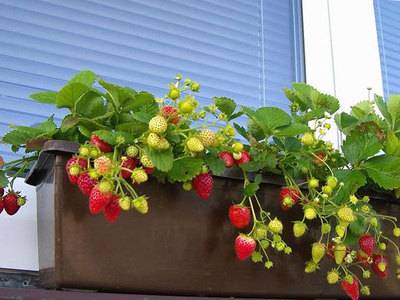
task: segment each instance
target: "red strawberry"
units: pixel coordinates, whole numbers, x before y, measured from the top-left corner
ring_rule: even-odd
[[[120,209],[119,202],[120,196],[116,195],[113,195],[110,202],[105,206],[104,211],[104,215],[108,222],[112,222],[111,223],[115,221],[119,218],[121,211],[121,207]]]
[[[383,278],[387,276],[388,270],[388,261],[386,257],[382,255],[375,254],[374,256],[373,254],[373,259],[372,268],[375,274],[379,277]]]
[[[14,192],[10,192],[4,196],[3,199],[4,208],[9,215],[13,215],[18,211],[20,207],[18,204],[18,195]]]
[[[0,196],[1,198],[4,194],[4,188],[1,187],[0,190]]]
[[[236,160],[236,164],[239,165],[244,164],[249,162],[251,158],[249,153],[245,150],[243,150],[241,157],[239,160]]]
[[[282,210],[287,210],[297,203],[300,196],[299,192],[296,189],[288,187],[284,187],[283,189],[282,187],[280,194],[280,198],[281,206]]]
[[[0,213],[3,211],[4,207],[4,202],[3,198],[0,198]]]
[[[209,197],[212,191],[213,187],[213,179],[210,173],[203,173],[198,175],[192,180],[192,184],[195,191],[199,197],[205,200],[207,200]]]
[[[346,280],[342,280],[341,282],[341,286],[342,288],[349,297],[353,300],[358,300],[359,298],[359,285],[357,280],[354,276],[352,279],[352,283],[350,283]]]
[[[376,245],[375,240],[373,236],[369,234],[365,234],[360,237],[358,242],[359,244],[360,249],[366,254],[369,256],[372,256]]]
[[[102,193],[99,189],[98,185],[96,185],[92,190],[90,194],[89,201],[89,207],[90,211],[92,214],[96,214],[100,213],[111,200],[112,198],[112,193],[110,192]]]
[[[149,167],[145,167],[143,168],[146,173],[148,174],[152,174],[154,172],[154,168]]]
[[[98,149],[104,153],[112,152],[113,150],[112,146],[101,139],[97,136],[93,134],[90,139],[90,143],[96,146],[97,146]]]
[[[89,176],[88,172],[86,170],[84,173],[80,174],[78,180],[77,179],[77,184],[79,188],[84,195],[89,196],[92,190],[97,183],[97,181]]]
[[[121,166],[123,168],[131,170],[135,169],[136,166],[138,161],[134,158],[128,158],[124,160],[123,159]],[[127,170],[121,170],[121,176],[125,179],[127,179],[131,177],[132,174],[133,173]]]
[[[180,121],[180,119],[178,115],[178,112],[176,108],[169,105],[165,105],[167,106],[162,107],[161,111],[161,115],[170,121],[171,123],[176,124]]]
[[[235,161],[232,154],[231,153],[226,151],[223,151],[219,153],[219,158],[223,160],[226,168],[230,168],[234,165]]]
[[[229,209],[229,217],[231,224],[235,227],[239,229],[247,227],[250,223],[251,219],[251,212],[249,208],[241,205],[231,205]]]
[[[77,184],[78,179],[80,171],[86,169],[87,167],[87,160],[79,157],[78,156],[74,156],[68,160],[66,164],[66,171],[68,175],[69,181],[73,184]],[[77,174],[73,174],[72,171],[75,171],[78,170]]]
[[[235,240],[235,251],[236,255],[239,260],[244,260],[251,256],[254,251],[255,251],[256,247],[256,241],[251,237],[244,234],[239,234]]]

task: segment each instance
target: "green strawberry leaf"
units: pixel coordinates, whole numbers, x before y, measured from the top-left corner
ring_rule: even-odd
[[[291,117],[284,111],[278,108],[274,107],[263,107],[256,110],[253,115],[252,118],[257,124],[263,130],[265,134],[269,136],[273,134],[273,132],[276,128],[289,125],[291,122]]]
[[[294,136],[305,133],[310,131],[310,129],[307,125],[299,123],[293,123],[291,124],[286,126],[280,127],[275,130],[274,131],[274,135],[277,136]]]
[[[164,172],[168,172],[173,168],[174,162],[174,156],[172,150],[173,149],[169,149],[164,151],[158,151],[148,148],[146,152],[156,168],[161,171]]]
[[[385,119],[388,125],[392,126],[392,119],[391,114],[390,114],[386,103],[383,98],[383,97],[380,96],[375,94],[374,98],[376,106],[377,106],[382,115]],[[394,129],[396,128],[391,128]]]
[[[395,128],[400,118],[400,95],[390,95],[389,98],[387,102],[387,107],[388,111],[391,116],[392,122],[392,128]]]
[[[342,147],[343,152],[346,159],[350,162],[354,164],[359,163],[359,162],[368,158],[378,153],[382,149],[382,145],[374,134],[354,134],[352,135],[348,135]]]
[[[224,173],[225,169],[225,165],[224,161],[219,158],[216,153],[208,153],[204,158],[206,163],[211,171],[214,175],[221,175]]]
[[[8,184],[8,179],[4,171],[2,170],[0,170],[0,187],[5,188]]]
[[[227,115],[228,118],[230,118],[234,112],[236,108],[236,104],[232,99],[225,97],[213,97],[213,99],[217,108],[223,113]]]
[[[80,83],[90,87],[92,86],[96,79],[96,74],[93,72],[89,70],[83,70],[75,75],[69,82],[72,83]]]
[[[68,108],[72,111],[74,111],[75,107],[75,103],[82,97],[90,90],[90,87],[82,83],[78,82],[73,82],[66,85],[57,93],[56,98],[56,104],[57,108]]]
[[[124,112],[133,111],[137,111],[141,110],[141,108],[148,105],[152,105],[156,104],[155,99],[153,95],[147,92],[139,92],[130,100],[125,102],[122,108]],[[157,107],[158,109],[158,104]]]
[[[172,168],[168,173],[168,178],[170,182],[185,182],[190,180],[196,176],[201,173],[203,164],[203,159],[187,157],[185,158],[179,159],[175,161]]]
[[[37,102],[45,104],[55,104],[56,102],[56,100],[57,92],[51,91],[47,91],[43,92],[39,92],[31,94],[30,97],[31,98]]]
[[[378,156],[372,158],[367,161],[362,165],[371,179],[382,188],[389,190],[400,188],[400,157],[386,155]]]
[[[61,126],[61,132],[65,133],[66,132],[70,129],[78,125],[79,121],[80,121],[79,117],[71,115],[67,115],[63,120]]]
[[[334,199],[336,203],[340,204],[348,201],[350,196],[354,194],[358,189],[362,187],[367,183],[367,179],[365,175],[361,171],[357,170],[336,170],[334,173],[338,180],[338,182],[343,182],[343,186],[336,189],[339,189]]]
[[[253,182],[248,184],[247,184],[244,189],[244,195],[249,197],[254,196],[259,189],[260,187],[258,183]]]

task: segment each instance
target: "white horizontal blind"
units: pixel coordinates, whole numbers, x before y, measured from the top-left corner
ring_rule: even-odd
[[[167,84],[178,71],[202,84],[201,99],[204,103],[210,102],[212,96],[228,96],[245,105],[256,107],[264,104],[286,106],[281,89],[292,82],[303,79],[301,33],[301,20],[299,16],[299,1],[249,0],[111,0],[0,0],[0,96],[1,104],[0,136],[8,131],[7,124],[29,125],[42,121],[55,111],[52,107],[35,103],[29,99],[29,94],[39,90],[57,90],[76,72],[83,69],[91,69],[105,79],[141,90],[147,90],[159,96],[165,94]],[[14,156],[6,146],[0,146],[0,153],[8,158]],[[64,112],[56,112],[56,118],[60,119]]]
[[[383,83],[385,98],[392,94],[400,94],[400,1],[386,0],[375,0],[374,3],[379,46]]]

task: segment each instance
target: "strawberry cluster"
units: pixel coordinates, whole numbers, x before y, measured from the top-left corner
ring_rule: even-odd
[[[22,197],[19,192],[16,192],[11,189],[6,194],[4,188],[0,188],[0,214],[4,209],[8,215],[14,215],[17,213],[21,206],[22,206],[26,203],[26,199],[23,195]]]

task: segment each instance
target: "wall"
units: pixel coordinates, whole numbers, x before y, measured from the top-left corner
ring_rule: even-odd
[[[306,75],[307,81],[322,91],[336,95],[342,102],[343,109],[347,110],[358,101],[367,97],[367,87],[371,87],[375,93],[382,94],[382,83],[377,38],[372,0],[303,0],[303,6],[305,45]],[[10,217],[3,213],[0,217],[0,227],[2,231],[0,238],[0,267],[7,268],[37,270],[38,266],[37,251],[36,212],[36,202],[34,188],[24,185],[20,180],[17,185],[22,188],[29,199],[27,203],[16,216]],[[338,137],[334,129],[329,137],[338,144]]]

